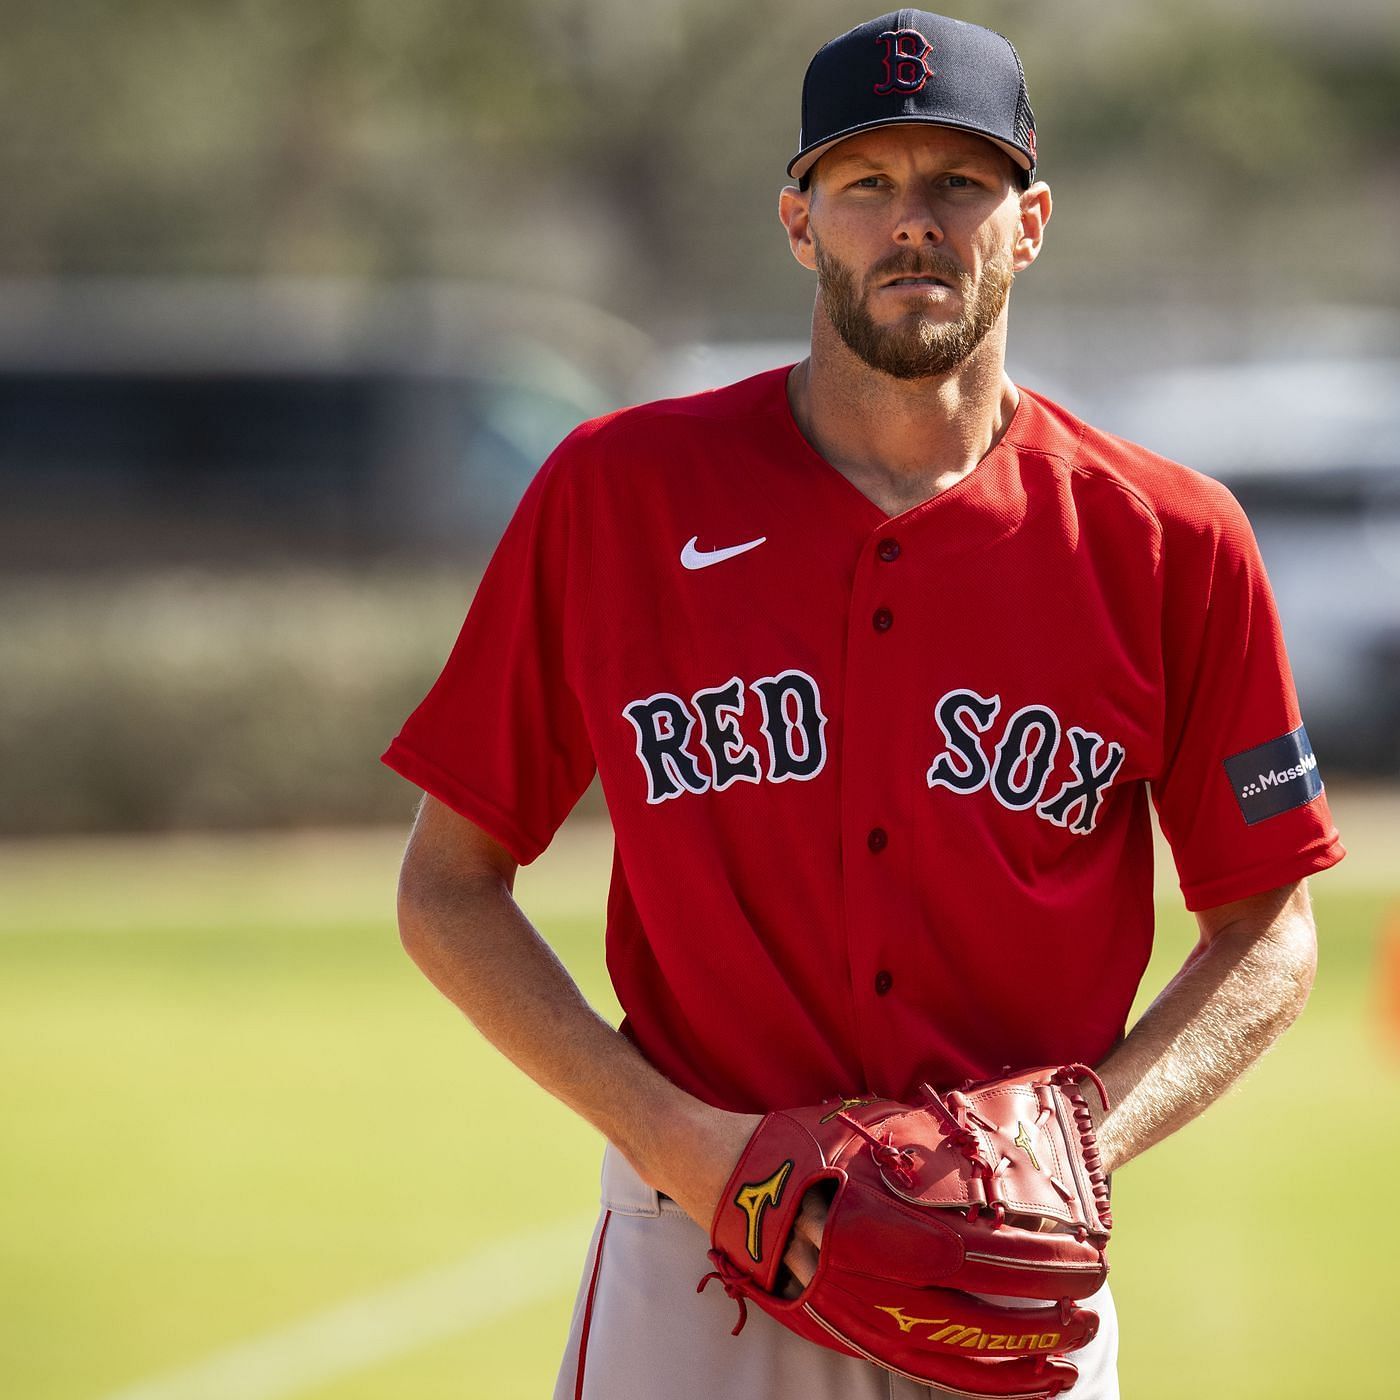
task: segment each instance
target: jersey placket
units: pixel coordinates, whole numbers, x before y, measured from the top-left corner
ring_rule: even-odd
[[[864,541],[852,584],[847,629],[846,663],[842,677],[843,734],[841,748],[842,856],[844,916],[859,1051],[866,1082],[859,1088],[880,1093],[892,1089],[882,1081],[892,1045],[907,1017],[900,1010],[919,973],[909,955],[920,940],[907,937],[918,914],[914,891],[916,852],[912,850],[909,771],[914,736],[906,731],[911,699],[906,693],[908,648],[922,628],[915,626],[916,590],[910,577],[909,541],[917,532],[910,521],[883,521]]]

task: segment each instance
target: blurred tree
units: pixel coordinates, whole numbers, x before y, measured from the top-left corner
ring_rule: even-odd
[[[794,324],[794,283],[772,207],[796,133],[801,67],[820,41],[868,15],[871,5],[813,0],[799,8],[774,0],[540,0],[526,8],[498,0],[226,0],[8,1],[0,65],[0,174],[8,196],[0,233],[0,275],[110,273],[481,277],[571,292],[652,325]],[[1060,198],[1060,221],[1032,294],[1091,296],[1125,285],[1150,295],[1189,283],[1205,297],[1267,296],[1302,275],[1315,295],[1395,304],[1400,117],[1400,16],[1394,6],[1355,0],[1246,4],[990,0],[959,12],[1011,34],[1023,54],[1040,123],[1045,172]]]

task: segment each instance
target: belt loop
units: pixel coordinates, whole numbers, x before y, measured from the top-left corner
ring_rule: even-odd
[[[643,1181],[618,1149],[609,1142],[604,1153],[601,1177],[601,1195],[603,1207],[618,1214],[641,1217],[659,1217],[661,1213],[659,1193]]]

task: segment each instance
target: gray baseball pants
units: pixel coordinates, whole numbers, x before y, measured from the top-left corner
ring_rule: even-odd
[[[709,1267],[705,1234],[676,1204],[643,1183],[619,1152],[608,1147],[602,1170],[602,1210],[589,1251],[553,1400],[936,1400],[947,1393],[897,1377],[864,1361],[847,1357],[796,1336],[756,1307],[748,1307],[748,1322],[738,1337],[731,1335],[738,1308],[715,1282],[698,1294],[695,1285]],[[1107,1285],[1085,1303],[1101,1316],[1095,1341],[1072,1355],[1081,1375],[1065,1400],[1118,1400],[1116,1312]]]

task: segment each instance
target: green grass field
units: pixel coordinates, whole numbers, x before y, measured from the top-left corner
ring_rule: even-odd
[[[599,1140],[496,1057],[401,953],[392,921],[395,833],[94,842],[0,846],[0,1110],[0,1392],[9,1400],[244,1400],[286,1395],[326,1400],[532,1400],[549,1394],[595,1200]],[[1375,983],[1377,939],[1400,908],[1393,801],[1333,802],[1355,858],[1313,884],[1324,953],[1318,987],[1304,1018],[1239,1092],[1117,1177],[1114,1280],[1123,1329],[1122,1384],[1128,1398],[1393,1396],[1400,1387],[1385,1359],[1400,1229],[1385,1197],[1400,1159],[1400,1068],[1380,1031]],[[607,833],[579,824],[521,882],[520,897],[599,1006],[611,1006],[599,954]],[[1192,921],[1167,897],[1149,989],[1158,987],[1190,946]]]

